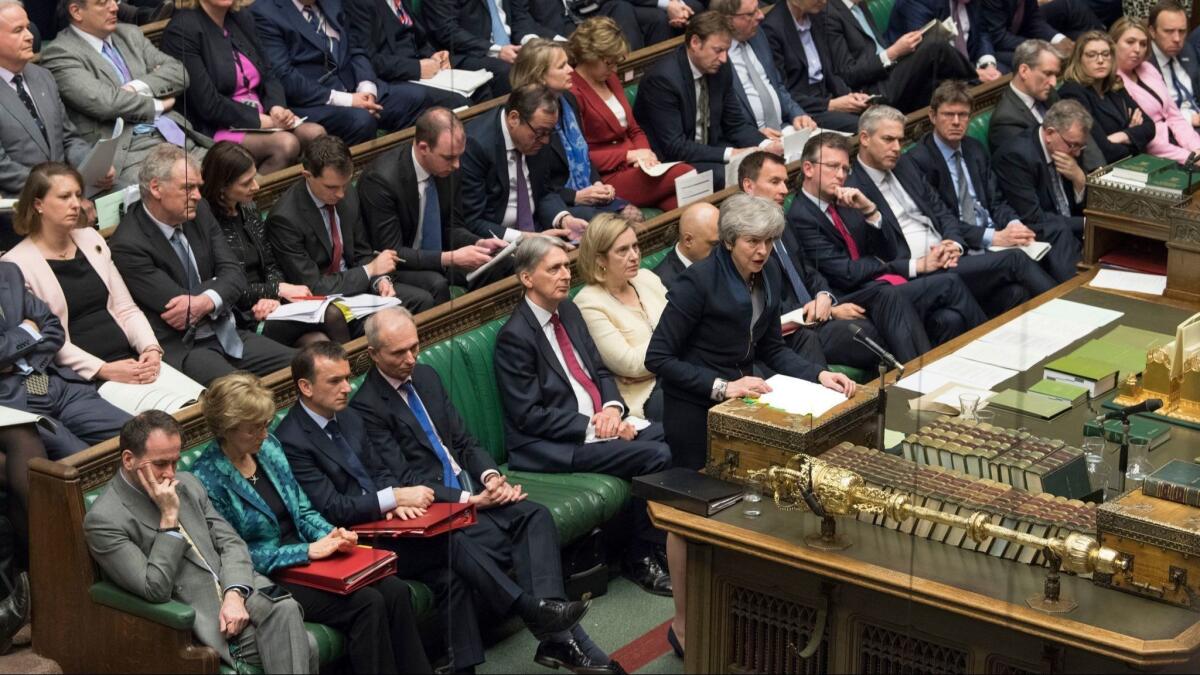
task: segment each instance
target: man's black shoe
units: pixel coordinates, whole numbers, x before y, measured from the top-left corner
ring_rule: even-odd
[[[544,641],[539,644],[535,656],[535,662],[547,668],[565,668],[577,674],[584,675],[624,675],[625,671],[618,662],[614,661],[604,664],[594,661],[585,654],[577,641],[573,638],[565,642],[556,642]]]
[[[532,634],[539,640],[543,640],[551,634],[570,630],[579,622],[589,609],[590,601],[561,601],[548,599],[539,601],[537,608],[533,611],[533,616],[525,619],[525,623]]]
[[[30,597],[30,584],[27,572],[21,572],[18,576],[11,594],[0,602],[0,654],[7,653],[11,648],[13,636],[27,623],[31,606]]]
[[[664,596],[671,596],[673,592],[672,582],[668,573],[653,555],[648,555],[642,558],[626,562],[624,566],[625,576],[652,594]]]

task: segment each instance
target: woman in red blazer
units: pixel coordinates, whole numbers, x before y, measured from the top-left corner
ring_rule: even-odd
[[[675,178],[693,169],[686,163],[676,164],[660,176],[654,177],[642,170],[659,164],[644,132],[638,124],[616,74],[616,66],[628,55],[628,46],[617,24],[609,17],[596,17],[584,21],[570,37],[567,48],[576,69],[572,74],[572,91],[579,103],[583,134],[588,142],[590,159],[605,184],[613,186],[617,196],[641,207],[657,207],[667,212],[677,206],[674,185]]]

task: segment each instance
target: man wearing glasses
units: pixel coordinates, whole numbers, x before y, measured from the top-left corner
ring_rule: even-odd
[[[525,233],[536,232],[578,242],[588,222],[570,214],[566,204],[557,192],[549,189],[547,178],[542,172],[530,169],[530,159],[548,146],[558,118],[558,103],[554,94],[543,85],[529,84],[512,91],[505,106],[488,113],[467,126],[467,147],[462,157],[461,176],[462,215],[465,225],[482,238],[501,238],[512,243]]]
[[[993,165],[1004,196],[1024,222],[1056,223],[1071,230],[1077,238],[1082,238],[1084,221],[1082,212],[1085,198],[1086,175],[1078,160],[1089,137],[1093,121],[1091,115],[1077,101],[1065,100],[1057,103],[1048,110],[1042,124],[1025,132],[1012,142],[1006,144],[993,158]]]

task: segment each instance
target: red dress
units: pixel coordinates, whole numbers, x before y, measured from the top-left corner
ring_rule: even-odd
[[[589,145],[589,158],[605,184],[613,186],[617,196],[641,207],[656,207],[667,212],[677,207],[674,182],[677,177],[694,169],[686,163],[677,164],[660,177],[649,176],[636,166],[630,166],[626,160],[627,151],[638,149],[650,149],[648,139],[634,117],[630,104],[616,75],[610,75],[606,83],[624,111],[628,124],[624,127],[595,90],[575,71],[572,75],[572,92],[578,101],[583,133]]]

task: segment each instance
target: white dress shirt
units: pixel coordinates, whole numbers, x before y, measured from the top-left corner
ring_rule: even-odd
[[[818,51],[811,33],[812,23],[810,17],[806,15],[803,19],[796,21],[793,16],[794,25],[797,31],[804,50],[807,63],[808,83],[813,84],[823,81],[823,68]]]
[[[120,55],[128,67],[128,60],[125,54],[121,54],[109,37],[103,40],[80,29],[76,25],[71,25],[72,30],[108,62],[108,57],[103,54],[103,48],[106,44]],[[137,94],[153,98],[153,91],[147,83],[138,79],[132,79],[124,86],[130,86]],[[153,99],[156,118],[164,112],[164,104],[158,98]]]
[[[1191,78],[1181,65],[1177,58],[1168,58],[1152,40],[1150,44],[1156,64],[1164,64],[1159,68],[1171,98],[1175,99],[1181,111],[1188,119],[1194,113],[1200,112],[1192,105],[1195,95],[1193,90]],[[1175,82],[1190,96],[1181,102],[1175,86]]]
[[[327,37],[333,40],[341,40],[340,33],[326,21],[324,15],[317,5],[313,4],[307,8],[318,17],[320,26]],[[327,104],[339,107],[353,107],[353,97],[352,93],[332,89]],[[365,79],[357,84],[356,93],[367,93],[378,97],[378,91],[374,82]],[[292,0],[292,4],[303,17],[305,6],[298,0]]]
[[[682,263],[685,269],[689,268],[693,264],[694,264],[692,260],[686,256],[680,248],[678,242],[674,248],[675,253],[678,257]]]
[[[733,65],[735,73],[749,102],[758,129],[762,129],[766,126],[763,102],[751,76],[750,69],[754,69],[761,81],[767,84],[766,90],[774,105],[776,110],[780,111],[781,123],[789,122],[784,117],[783,108],[776,92],[772,86],[764,68],[749,44],[733,40],[729,52],[729,57]]]
[[[884,172],[860,162],[860,165],[880,191],[900,225],[902,233],[910,252],[908,278],[917,277],[917,260],[942,241],[944,237],[935,230],[931,219],[920,211],[918,206],[891,171]],[[873,226],[881,228],[884,219],[880,218]]]
[[[590,420],[596,412],[590,395],[587,391],[571,374],[562,351],[557,340],[551,320],[553,314],[526,297],[525,301],[531,309],[555,355],[561,368],[566,375],[577,401],[577,411],[589,420],[586,436],[590,438],[594,437],[594,429]],[[624,417],[624,406],[618,401],[603,402],[603,407],[617,407]],[[578,350],[575,350],[576,361],[584,368],[583,361],[579,356]],[[595,381],[595,386],[599,389],[599,383]]]
[[[377,499],[381,516],[382,515],[397,508],[395,494],[392,487],[386,487],[376,492]],[[317,413],[305,405],[302,400],[296,401],[301,407],[313,420],[321,429],[324,434],[332,441],[332,435],[326,430],[326,426],[331,420]]]

